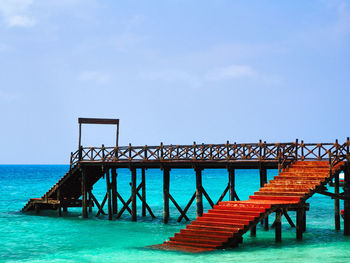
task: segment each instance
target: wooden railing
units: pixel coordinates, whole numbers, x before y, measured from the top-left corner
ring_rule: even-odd
[[[268,161],[275,161],[279,163],[282,170],[287,162],[295,160],[329,160],[331,165],[333,166],[346,159],[350,158],[349,148],[350,144],[349,137],[346,142],[340,145],[337,140],[335,143],[306,143],[299,141],[284,143],[268,143],[260,141],[257,143],[243,143],[209,144],[175,145],[163,145],[162,143],[158,146],[133,146],[111,147],[82,147],[72,154],[70,162],[71,168],[80,161],[97,162],[110,162],[127,161],[131,162],[142,161],[226,161],[245,160]]]

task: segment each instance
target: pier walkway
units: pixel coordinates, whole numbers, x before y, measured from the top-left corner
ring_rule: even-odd
[[[260,140],[258,143],[245,143],[205,144],[179,145],[137,146],[118,146],[119,119],[89,119],[79,118],[79,124],[117,124],[116,147],[81,147],[81,129],[79,129],[79,149],[70,155],[70,170],[41,197],[29,199],[21,212],[48,210],[57,210],[59,217],[71,207],[81,207],[83,218],[88,218],[93,211],[92,207],[96,206],[98,210],[96,216],[107,215],[109,220],[118,219],[125,213],[130,213],[132,221],[137,221],[137,211],[136,200],[140,199],[142,206],[142,217],[148,213],[153,219],[152,205],[147,203],[146,192],[146,169],[162,169],[163,195],[163,222],[167,224],[170,217],[169,204],[173,203],[179,213],[178,221],[184,220],[189,221],[187,214],[191,206],[195,204],[197,220],[193,221],[168,241],[154,247],[173,250],[182,250],[196,252],[236,246],[242,241],[242,235],[249,230],[254,237],[257,223],[263,221],[266,229],[269,229],[268,220],[270,213],[276,213],[274,224],[277,242],[281,240],[281,215],[285,216],[290,224],[294,225],[287,212],[297,211],[296,227],[298,240],[302,238],[302,233],[305,229],[306,213],[309,205],[304,202],[315,193],[323,194],[334,199],[335,229],[340,230],[340,200],[344,200],[344,235],[350,235],[350,138],[343,143],[306,143],[299,141],[284,143],[267,143]],[[189,196],[187,206],[181,206],[173,197],[170,190],[170,169],[193,169],[196,183],[193,195]],[[259,169],[261,189],[245,201],[240,201],[236,192],[235,173],[236,169]],[[208,194],[202,185],[202,170],[216,168],[227,169],[228,175],[228,182],[219,199],[215,202]],[[131,173],[130,194],[129,198],[123,198],[117,187],[118,168],[129,168]],[[93,193],[94,184],[103,178],[106,183],[106,192],[102,201],[97,200]],[[267,169],[278,169],[279,175],[269,182],[267,180]],[[344,172],[344,192],[340,193],[339,172]],[[203,201],[205,197],[212,209],[203,215]],[[137,184],[137,170],[142,171],[141,182]],[[326,187],[327,182],[334,186],[334,192],[329,192]],[[229,201],[223,201],[227,195]]]

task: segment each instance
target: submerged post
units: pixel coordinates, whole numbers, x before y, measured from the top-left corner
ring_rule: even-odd
[[[345,166],[344,173],[344,235],[350,235],[350,169],[349,160],[348,160]]]
[[[336,198],[334,199],[335,217],[335,230],[340,230],[340,202],[338,198]],[[334,179],[335,184],[334,191],[335,195],[339,195],[339,175],[340,174],[336,173]]]
[[[282,241],[281,228],[281,223],[282,211],[283,210],[279,209],[276,211],[275,228],[275,240],[276,242],[280,242]]]
[[[203,214],[203,208],[202,191],[202,168],[195,167],[196,177],[196,212],[197,218],[202,216]]]
[[[112,179],[111,181],[112,199],[112,210],[113,214],[117,214],[118,212],[118,208],[117,191],[117,173],[116,168],[112,168],[111,171],[111,175]]]
[[[305,212],[304,208],[300,207],[297,208],[296,221],[296,236],[297,240],[302,240],[303,235],[304,223],[303,221],[304,217],[304,212]]]
[[[131,188],[132,210],[132,221],[137,221],[137,216],[136,199],[136,168],[131,168]]]
[[[143,198],[142,205],[142,215],[143,217],[146,216],[146,190],[145,173],[145,168],[142,168],[142,200]]]
[[[166,224],[168,223],[169,215],[169,189],[170,173],[170,169],[168,168],[164,168],[163,171],[163,220],[164,224]]]
[[[265,167],[260,164],[259,173],[260,171],[260,187],[263,187],[267,182],[267,172],[266,167]],[[264,219],[264,230],[266,230],[266,232],[269,228],[269,219],[267,214],[266,217]]]
[[[82,202],[82,210],[83,218],[87,218],[88,217],[87,204],[87,194],[86,177],[86,168],[84,167],[82,168],[81,169],[81,184]]]
[[[233,167],[229,167],[228,169],[229,175],[229,199],[230,201],[234,201],[235,197],[235,169]]]
[[[108,219],[111,220],[112,220],[112,203],[111,192],[110,177],[109,172],[109,168],[107,168],[105,172],[106,178],[106,187],[107,191],[108,211]]]

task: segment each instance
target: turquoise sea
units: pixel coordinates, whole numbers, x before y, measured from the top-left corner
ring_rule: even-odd
[[[138,222],[131,222],[129,214],[125,213],[120,220],[108,221],[105,215],[96,219],[96,207],[89,219],[83,219],[79,208],[71,209],[60,218],[55,211],[43,212],[38,216],[32,213],[24,214],[19,212],[29,198],[42,196],[69,168],[64,165],[1,165],[0,170],[0,262],[172,262],[280,262],[350,262],[350,237],[343,237],[343,231],[334,231],[334,201],[328,197],[316,195],[310,199],[310,210],[307,215],[307,230],[302,241],[296,241],[294,229],[283,218],[282,225],[282,243],[278,244],[274,243],[274,230],[264,231],[259,224],[256,238],[251,238],[248,232],[244,237],[244,242],[239,248],[198,254],[152,250],[146,246],[161,243],[185,226],[185,222],[177,223],[176,219],[180,215],[172,204],[170,212],[171,219],[168,225],[162,224],[162,174],[160,170],[146,170],[147,200],[157,218],[152,221],[151,216],[141,217],[140,203],[138,200]],[[195,179],[193,170],[180,170],[172,169],[171,174],[170,192],[183,208],[186,204],[194,191]],[[259,189],[259,175],[257,170],[237,170],[236,175],[236,189],[240,198],[245,199]],[[213,200],[217,200],[227,184],[227,172],[223,170],[204,170],[203,175],[203,185]],[[118,172],[118,188],[124,199],[128,199],[130,194],[130,171],[121,168]],[[101,202],[105,189],[105,181],[100,180],[93,189],[96,196]],[[194,219],[195,211],[194,204],[189,213],[190,218]],[[270,179],[278,172],[270,169],[268,175]],[[295,219],[295,212],[290,212],[291,218]],[[205,209],[209,208],[205,201]],[[274,216],[270,217],[271,224]]]

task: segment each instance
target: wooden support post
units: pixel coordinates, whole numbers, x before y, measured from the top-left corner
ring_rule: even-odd
[[[306,230],[306,208],[303,208],[303,232],[307,231]]]
[[[275,226],[275,240],[276,242],[280,242],[282,241],[281,230],[281,220],[282,212],[279,208],[276,212]]]
[[[68,210],[66,206],[63,206],[63,212],[67,212]]]
[[[335,217],[335,230],[340,230],[340,202],[338,198],[334,199]],[[334,192],[335,194],[339,194],[339,175],[337,172],[334,178],[335,183],[334,188]]]
[[[40,213],[40,208],[38,204],[35,204],[34,206],[35,212],[38,216]]]
[[[132,221],[137,221],[137,217],[136,200],[136,168],[131,168],[131,195],[132,209],[131,207],[132,213]]]
[[[164,168],[163,171],[163,223],[166,224],[168,223],[169,217],[169,191],[170,173],[170,169],[168,168]]]
[[[58,214],[60,218],[62,215],[62,209],[61,200],[61,196],[60,189],[58,189],[57,192],[57,200],[59,201],[58,210]]]
[[[202,168],[195,168],[196,176],[196,212],[197,218],[202,216],[203,214],[203,208],[202,191]]]
[[[111,220],[112,220],[112,203],[111,188],[109,168],[106,168],[105,174],[106,176],[106,186],[107,194],[107,198],[108,204],[107,202],[108,208],[108,219]]]
[[[142,186],[141,190],[142,188],[142,193],[141,195],[143,200],[142,203],[142,216],[145,217],[146,215],[146,190],[145,173],[145,168],[142,168]]]
[[[235,199],[235,169],[231,167],[228,168],[229,176],[229,199],[230,201],[234,201]]]
[[[267,182],[267,171],[265,167],[263,167],[260,163],[259,173],[260,171],[260,187],[263,187]],[[264,230],[269,230],[269,219],[267,214],[266,217],[264,219]]]
[[[349,160],[348,160],[344,170],[344,235],[350,235],[350,167]]]
[[[118,205],[117,188],[117,173],[116,168],[112,168],[111,171],[111,181],[112,199],[112,210],[113,214],[117,214],[118,212]]]
[[[298,209],[297,207],[296,222],[296,236],[297,240],[302,240],[303,234],[303,230],[304,208],[300,207]]]
[[[82,210],[83,218],[88,218],[87,203],[87,193],[86,172],[86,168],[83,167],[81,170],[81,184],[82,202]]]
[[[250,232],[250,236],[252,237],[256,237],[256,226],[255,226],[251,228]]]
[[[89,213],[93,212],[92,211],[92,200],[91,195],[89,190],[88,193],[88,197],[89,209]]]

